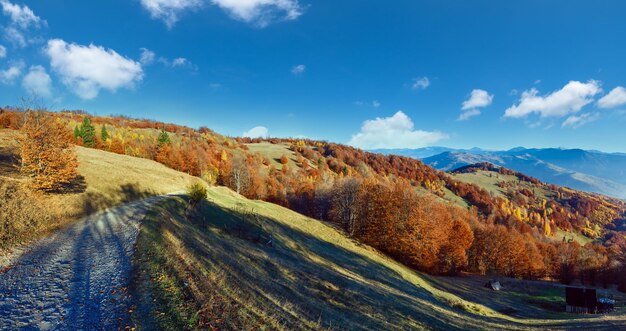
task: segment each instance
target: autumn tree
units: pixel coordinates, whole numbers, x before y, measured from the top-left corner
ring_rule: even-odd
[[[336,183],[330,198],[330,218],[337,223],[350,235],[354,235],[356,230],[357,212],[357,199],[359,192],[361,183],[357,179],[351,178],[343,179]]]
[[[124,155],[125,153],[125,146],[124,141],[118,138],[113,138],[109,147],[111,152]]]
[[[564,242],[558,245],[557,249],[559,258],[559,278],[560,282],[567,285],[571,283],[576,277],[579,271],[579,256],[581,247],[577,242],[573,241],[569,242]]]
[[[289,160],[286,155],[282,155],[280,159],[280,163],[283,165],[286,165],[289,161]]]
[[[64,124],[43,111],[26,110],[25,115],[25,121],[22,128],[23,134],[20,143],[21,171],[32,179],[32,188],[39,190],[49,192],[61,191],[77,177],[77,159],[70,143],[70,135]]]
[[[204,180],[210,185],[215,185],[217,182],[219,174],[219,169],[213,165],[208,163],[202,171],[200,177]]]
[[[437,268],[438,273],[449,274],[455,274],[466,267],[468,263],[468,257],[467,252],[474,240],[474,236],[469,224],[469,214],[457,207],[448,206],[447,211],[452,218],[447,237],[445,242],[440,249],[439,254],[439,259],[437,263]]]
[[[243,191],[247,189],[250,184],[251,178],[250,174],[250,170],[246,161],[243,157],[239,156],[235,157],[232,163],[232,167],[229,175],[228,186],[239,194]]]

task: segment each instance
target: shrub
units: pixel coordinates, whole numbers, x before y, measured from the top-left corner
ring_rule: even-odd
[[[187,194],[190,198],[190,204],[193,208],[194,207],[201,201],[207,198],[207,193],[208,195],[207,188],[201,183],[197,182],[192,184],[187,188]]]
[[[170,138],[167,132],[163,129],[160,130],[157,140],[158,143],[158,147],[162,147],[163,145],[170,144],[171,142]]]
[[[0,128],[18,129],[19,127],[19,115],[17,112],[0,109]]]

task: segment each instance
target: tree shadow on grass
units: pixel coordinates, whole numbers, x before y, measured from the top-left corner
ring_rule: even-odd
[[[85,329],[123,329],[131,325],[130,314],[132,303],[126,289],[130,284],[135,241],[133,231],[136,226],[132,223],[138,223],[142,220],[141,211],[145,211],[152,207],[153,199],[144,199],[150,194],[137,189],[132,185],[122,185],[120,189],[122,196],[128,201],[136,201],[117,206],[91,216],[88,221],[76,235],[76,239],[73,246],[73,260],[71,286],[69,290],[69,300],[66,306],[67,316],[67,325],[76,326]]]
[[[163,206],[166,214],[158,216],[169,221],[159,223],[162,228],[182,242],[199,260],[205,271],[190,267],[177,269],[179,279],[196,279],[195,284],[200,290],[192,294],[205,305],[210,304],[210,294],[223,287],[208,280],[203,272],[220,270],[226,283],[225,293],[237,293],[238,297],[235,301],[248,302],[238,309],[246,309],[246,314],[257,314],[261,310],[265,316],[256,316],[260,321],[274,315],[288,328],[302,328],[305,322],[310,326],[318,324],[322,328],[383,330],[388,329],[413,329],[423,325],[431,328],[468,329],[498,328],[503,326],[482,316],[474,315],[452,307],[426,290],[407,280],[397,271],[367,256],[319,238],[275,219],[235,209],[228,209],[210,202],[200,203],[197,213],[188,218],[183,216],[186,208],[183,203],[172,201]],[[242,327],[236,321],[225,329]],[[250,306],[257,307],[257,311],[244,308]],[[454,311],[448,315],[441,311]]]
[[[6,148],[0,147],[0,175],[5,176],[16,178],[20,175],[19,168],[19,160],[18,156],[13,149]]]
[[[54,193],[61,194],[77,194],[85,192],[87,188],[87,184],[84,176],[80,175],[79,174],[76,178],[56,192]]]
[[[90,212],[108,208],[110,203],[119,203],[119,199],[125,202],[140,199],[132,203],[120,205],[71,224],[59,231],[52,237],[32,246],[30,250],[18,259],[11,269],[0,275],[0,324],[2,329],[23,329],[26,322],[33,330],[44,325],[53,325],[55,329],[84,329],[88,330],[103,329],[107,330],[122,329],[130,324],[128,311],[130,307],[130,301],[125,290],[130,278],[134,240],[137,229],[137,224],[142,218],[142,212],[151,208],[155,200],[142,198],[154,195],[131,184],[120,186],[117,200],[91,193],[91,200],[85,202],[85,211]],[[41,307],[48,307],[45,313],[41,313]],[[54,291],[54,289],[65,289],[65,291]]]
[[[106,209],[121,203],[126,203],[147,198],[157,194],[152,191],[140,188],[137,184],[128,183],[120,186],[120,188],[114,192],[107,194],[96,192],[87,192],[84,196],[82,202],[82,208],[83,214],[88,215],[98,211]]]
[[[455,330],[482,329],[516,329],[529,327],[523,320],[515,321],[491,317],[467,311],[450,296],[447,300],[436,296],[421,286],[420,277],[426,283],[431,283],[421,275],[403,274],[380,261],[390,259],[383,257],[373,259],[374,255],[360,254],[341,241],[334,242],[331,228],[315,227],[316,236],[298,228],[296,222],[316,222],[311,220],[298,220],[291,224],[269,217],[260,216],[251,209],[226,208],[208,201],[202,202],[190,216],[183,201],[170,200],[164,206],[159,225],[180,241],[197,258],[203,270],[192,264],[176,269],[178,279],[194,279],[199,293],[192,294],[206,305],[211,299],[210,293],[224,287],[227,294],[235,293],[240,297],[236,300],[250,304],[238,307],[261,321],[275,315],[287,329],[301,329],[305,320],[316,328],[384,330],[426,328]],[[534,321],[531,327],[558,329],[612,329],[616,323],[626,323],[626,318],[614,321],[604,321],[600,319],[579,319],[572,315],[572,319]],[[206,271],[222,271],[223,284],[207,280]],[[301,217],[285,209],[285,217]],[[241,324],[234,324],[227,328],[241,329]],[[476,302],[483,303],[489,298],[479,297]],[[410,281],[405,277],[415,277],[416,281]],[[257,307],[256,311],[245,307]]]

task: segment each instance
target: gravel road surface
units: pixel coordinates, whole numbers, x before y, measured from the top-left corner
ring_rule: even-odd
[[[119,330],[131,325],[130,317],[131,301],[127,290],[130,280],[134,247],[139,230],[139,225],[151,205],[164,197],[154,197],[144,200],[125,204],[90,216],[72,225],[37,243],[15,261],[8,271],[0,274],[0,330]]]

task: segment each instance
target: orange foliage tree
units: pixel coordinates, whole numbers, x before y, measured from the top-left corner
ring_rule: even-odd
[[[50,192],[55,191],[61,191],[77,177],[77,168],[78,164],[76,156],[72,148],[70,135],[63,123],[42,111],[29,110],[24,113],[25,119],[22,129],[23,133],[20,143],[21,171],[33,179],[32,184],[34,189]]]

